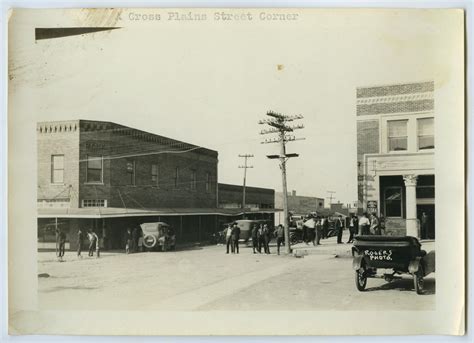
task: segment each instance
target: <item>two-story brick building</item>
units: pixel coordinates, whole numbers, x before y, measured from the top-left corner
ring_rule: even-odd
[[[232,218],[241,214],[242,209],[221,209],[218,203],[218,152],[187,143],[109,122],[81,120],[37,123],[38,169],[38,212],[39,238],[46,240],[51,236],[51,228],[59,226],[67,232],[71,247],[75,245],[75,234],[78,228],[93,228],[105,241],[108,248],[120,248],[123,244],[123,238],[127,227],[135,226],[146,221],[165,221],[177,228],[178,241],[205,241],[219,226],[221,216]]]
[[[423,238],[434,238],[435,228],[435,178],[434,155],[435,142],[434,135],[434,81],[358,88],[356,93],[358,186],[358,194],[360,209],[386,216],[387,229],[390,234],[417,236]]]

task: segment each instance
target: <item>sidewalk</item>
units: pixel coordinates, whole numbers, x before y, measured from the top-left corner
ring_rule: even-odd
[[[333,255],[334,257],[351,258],[352,254],[351,247],[352,249],[352,244],[346,244],[349,238],[349,232],[345,229],[342,238],[343,244],[337,244],[337,237],[331,237],[327,239],[323,239],[319,242],[322,244],[314,247],[311,241],[308,245],[304,243],[299,243],[292,246],[293,254],[295,256],[302,256],[312,254],[329,255]],[[422,246],[421,248],[427,252],[434,251],[435,249],[435,240],[427,240],[425,241],[420,241]]]

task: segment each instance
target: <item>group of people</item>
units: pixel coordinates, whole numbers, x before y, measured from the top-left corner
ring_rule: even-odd
[[[269,245],[273,235],[277,241],[277,254],[280,254],[280,248],[284,243],[284,230],[282,225],[279,225],[273,233],[267,224],[254,224],[251,229],[250,237],[252,238],[253,254],[260,253],[271,254]],[[241,231],[237,223],[232,223],[225,228],[224,232],[226,243],[226,254],[233,253],[239,254],[239,240]]]
[[[320,245],[320,239],[327,239],[329,234],[329,218],[326,216],[308,216],[303,224],[302,240],[308,245],[310,241],[315,245]],[[335,222],[335,226],[337,238],[337,243],[342,245],[342,236],[343,230],[345,226],[344,221],[341,215],[339,215]]]
[[[88,255],[90,257],[94,256],[94,250],[98,259],[100,256],[100,251],[99,236],[91,229],[87,229],[87,237],[89,242]],[[56,254],[60,262],[63,262],[63,258],[65,254],[66,234],[64,231],[59,228],[55,230],[56,236]],[[77,235],[77,254],[78,258],[82,258],[82,250],[85,236],[83,230],[79,228]]]
[[[267,224],[253,224],[251,234],[252,239],[253,251],[254,254],[258,253],[262,253],[262,247],[265,254],[270,254],[269,244],[271,240],[271,234],[270,229]]]
[[[378,217],[373,213],[369,214],[365,211],[362,216],[358,222],[358,229],[357,233],[361,235],[380,235],[385,234],[385,219],[382,213],[380,217]]]

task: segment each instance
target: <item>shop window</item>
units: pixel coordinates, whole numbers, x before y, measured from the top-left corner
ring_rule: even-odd
[[[387,187],[384,192],[385,214],[386,217],[402,217],[402,187]]]
[[[82,207],[107,207],[107,200],[103,199],[83,199],[82,202]]]
[[[407,120],[395,120],[387,122],[388,128],[388,151],[407,151]]]
[[[129,185],[135,185],[136,179],[136,166],[135,161],[131,161],[127,162],[127,180]]]
[[[64,181],[64,155],[52,155],[51,158],[51,182],[54,183],[63,183]]]
[[[418,132],[418,149],[421,150],[430,149],[434,149],[434,118],[422,118],[417,120]]]
[[[103,158],[98,156],[87,156],[87,170],[86,181],[90,183],[102,183],[103,181]]]
[[[151,177],[153,185],[157,187],[159,186],[159,169],[157,164],[152,164],[151,169]]]

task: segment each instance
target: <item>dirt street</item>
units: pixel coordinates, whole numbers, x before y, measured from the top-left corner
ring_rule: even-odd
[[[38,273],[48,273],[49,277],[39,277],[39,301],[41,309],[71,309],[94,310],[118,309],[155,310],[359,310],[429,310],[435,308],[435,284],[434,273],[425,280],[426,295],[417,295],[413,289],[413,280],[409,277],[389,283],[381,279],[369,279],[367,292],[358,292],[355,286],[352,259],[347,257],[336,257],[332,254],[313,254],[298,258],[290,256],[276,255],[274,246],[271,255],[253,254],[251,248],[241,248],[240,254],[225,254],[224,246],[211,246],[164,253],[160,252],[139,253],[128,255],[121,253],[103,253],[100,259],[85,257],[78,260],[74,252],[67,252],[65,262],[57,262],[54,252],[38,252]],[[323,244],[328,245],[335,243],[327,239]]]

